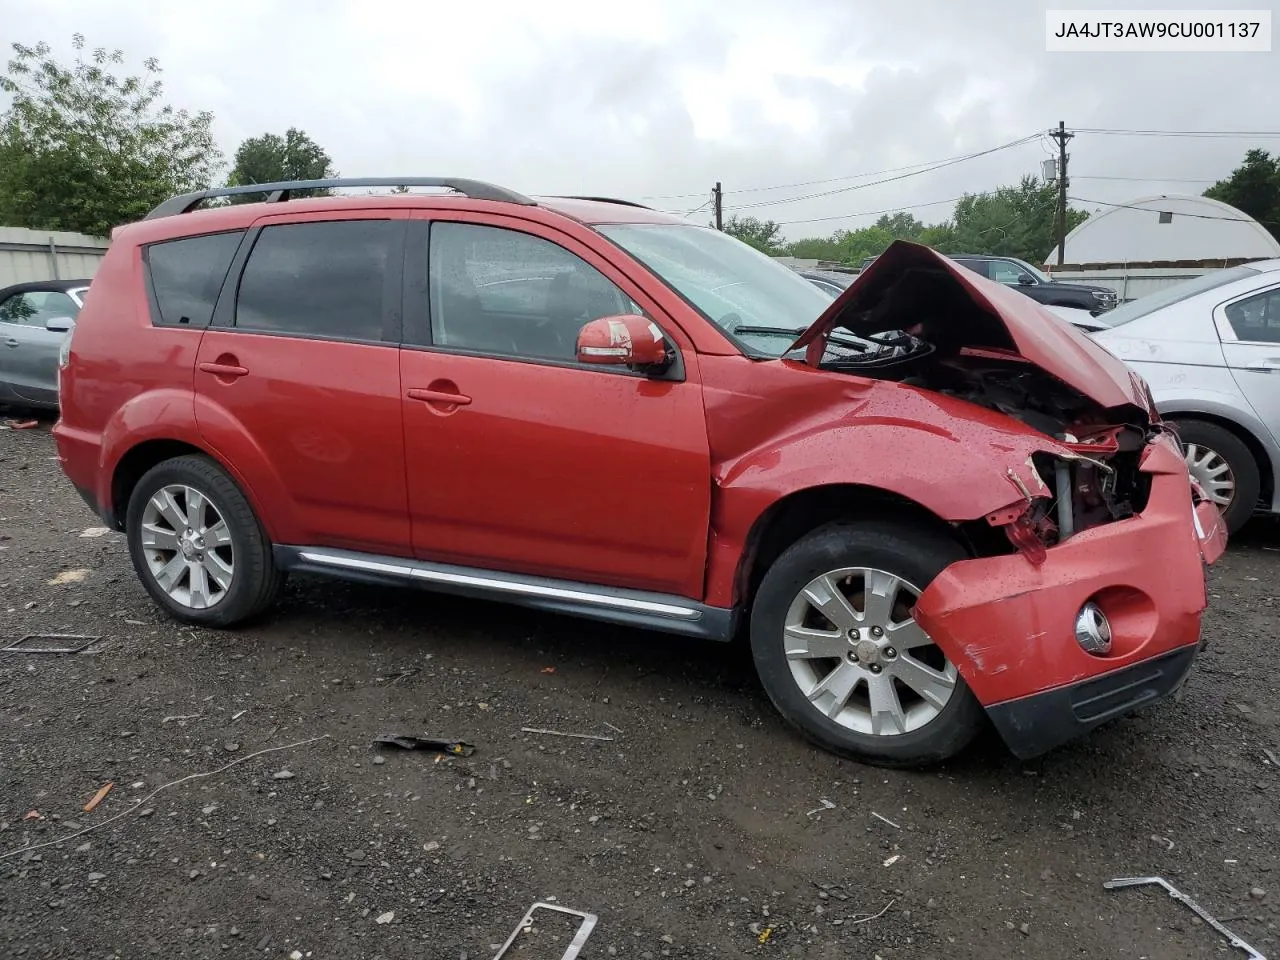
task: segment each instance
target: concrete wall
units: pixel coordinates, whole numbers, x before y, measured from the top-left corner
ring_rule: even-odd
[[[109,244],[107,239],[74,233],[54,231],[38,231],[12,227],[0,227],[0,287],[20,282],[57,279],[92,279]]]

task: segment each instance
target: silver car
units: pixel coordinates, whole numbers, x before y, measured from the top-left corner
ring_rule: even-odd
[[[1230,533],[1239,530],[1255,511],[1280,512],[1280,442],[1280,260],[1269,260],[1217,271],[1162,289],[1093,319],[1093,324],[1107,327],[1092,334],[1098,341],[1147,380],[1163,417],[1176,423],[1193,477],[1223,510]]]
[[[27,282],[0,289],[0,404],[39,408],[58,408],[58,360],[60,348],[74,325],[90,284],[88,280]]]

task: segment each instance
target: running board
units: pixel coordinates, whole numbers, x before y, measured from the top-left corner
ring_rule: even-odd
[[[720,641],[730,641],[737,625],[734,610],[709,606],[683,597],[472,568],[326,548],[275,545],[273,549],[275,564],[281,571],[313,573],[348,580],[397,586],[414,585],[439,592],[519,605],[596,620]]]

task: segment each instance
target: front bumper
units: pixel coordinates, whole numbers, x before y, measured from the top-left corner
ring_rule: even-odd
[[[1046,551],[1045,561],[1037,566],[1019,554],[965,560],[947,567],[921,595],[914,613],[917,621],[947,654],[1016,754],[1033,757],[1119,713],[1168,695],[1185,674],[1197,650],[1201,615],[1206,606],[1205,567],[1222,555],[1226,535],[1215,507],[1208,503],[1194,509],[1185,463],[1175,441],[1163,435],[1149,443],[1140,468],[1152,478],[1147,507],[1137,516],[1087,529]],[[1090,599],[1101,607],[1112,625],[1112,651],[1103,657],[1086,653],[1074,639],[1075,614]]]

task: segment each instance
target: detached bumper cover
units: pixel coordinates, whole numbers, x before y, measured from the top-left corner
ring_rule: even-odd
[[[1031,757],[1117,714],[1168,695],[1185,674],[1197,650],[1201,615],[1207,604],[1205,566],[1217,560],[1225,546],[1225,531],[1215,507],[1208,503],[1194,510],[1185,463],[1175,441],[1163,435],[1148,445],[1140,468],[1152,478],[1147,508],[1138,516],[1081,531],[1062,544],[1049,548],[1044,562],[1037,567],[1020,554],[961,561],[945,569],[921,595],[915,611],[916,620],[951,659],[1016,754]],[[1113,645],[1110,655],[1094,656],[1081,649],[1074,636],[1074,621],[1082,605],[1091,600],[1102,608],[1112,625]]]

